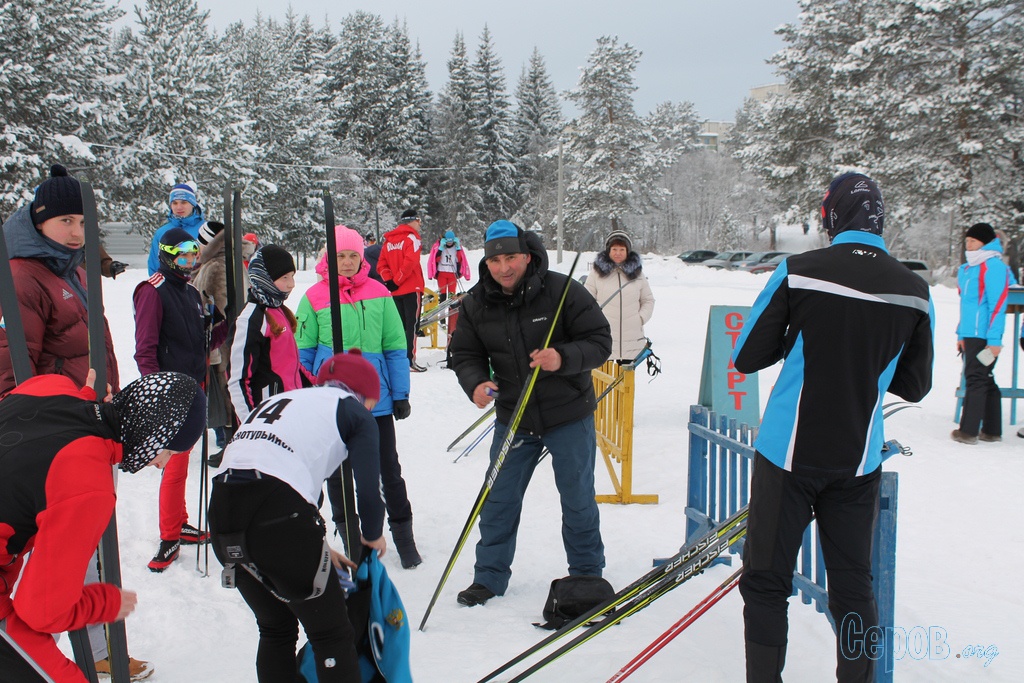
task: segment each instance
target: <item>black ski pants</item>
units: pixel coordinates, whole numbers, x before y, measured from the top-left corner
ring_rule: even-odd
[[[739,586],[744,602],[745,639],[748,653],[773,647],[782,656],[760,658],[778,663],[776,672],[748,666],[748,681],[778,681],[783,667],[788,628],[788,602],[793,590],[793,574],[804,531],[814,515],[817,522],[826,570],[830,611],[837,625],[841,625],[847,615],[854,615],[864,632],[879,624],[872,584],[871,564],[873,535],[878,506],[881,469],[863,476],[836,479],[799,476],[778,467],[757,452],[751,483],[748,528],[745,540],[743,570]],[[851,653],[840,636],[837,640],[837,679],[840,683],[873,681],[875,661],[864,655],[865,647]]]
[[[325,593],[309,601],[300,598],[311,594],[323,546],[325,526],[318,510],[287,484],[271,477],[233,483],[230,474],[226,479],[214,478],[209,509],[210,528],[215,551],[219,551],[218,535],[245,531],[245,541],[250,559],[281,595],[294,599],[286,603],[275,597],[263,584],[242,568],[236,568],[235,579],[238,590],[255,615],[260,635],[256,664],[259,683],[289,683],[299,681],[296,665],[297,627],[301,623],[315,655],[318,680],[322,683],[360,683],[361,678],[353,632],[348,616],[343,592],[337,580],[328,580]]]
[[[1001,392],[995,381],[993,374],[996,363],[986,366],[976,356],[988,346],[987,340],[979,338],[965,338],[963,342],[965,393],[963,401],[960,425],[960,432],[976,437],[980,431],[992,436],[1002,436],[1001,410]]]
[[[421,292],[413,292],[392,297],[402,321],[405,332],[407,344],[407,356],[411,363],[415,357],[416,343],[416,333],[420,312]]]

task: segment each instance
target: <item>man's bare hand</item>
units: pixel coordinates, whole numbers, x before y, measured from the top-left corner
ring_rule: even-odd
[[[472,398],[475,405],[479,408],[484,408],[492,402],[497,394],[498,387],[493,381],[486,381],[479,384],[474,390]]]
[[[551,347],[535,350],[530,355],[531,361],[529,367],[533,368],[538,366],[543,370],[550,372],[556,372],[562,367],[562,358],[558,351]]]

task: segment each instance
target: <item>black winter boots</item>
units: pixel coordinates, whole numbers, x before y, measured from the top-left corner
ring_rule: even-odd
[[[414,568],[422,563],[422,559],[417,550],[413,534],[412,523],[412,518],[406,521],[398,523],[391,522],[390,526],[394,542],[403,568],[408,569]]]
[[[746,683],[782,683],[781,674],[785,664],[786,646],[769,646],[760,644],[747,640],[745,644],[746,656]]]

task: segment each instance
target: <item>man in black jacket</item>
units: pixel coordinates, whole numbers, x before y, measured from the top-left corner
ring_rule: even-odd
[[[789,257],[779,266],[756,301],[734,351],[735,369],[748,375],[786,358],[766,407],[755,445],[756,456],[751,485],[749,520],[740,590],[744,600],[747,682],[781,682],[787,639],[787,602],[792,592],[793,571],[805,527],[816,516],[826,570],[830,610],[839,629],[837,678],[840,683],[873,681],[874,660],[867,634],[877,631],[878,617],[872,588],[871,557],[884,442],[882,406],[886,391],[910,401],[919,401],[931,390],[934,316],[927,283],[890,255],[881,236],[884,216],[882,197],[875,182],[863,175],[849,172],[834,179],[822,203],[823,227],[833,246]]]
[[[474,583],[458,595],[459,603],[473,607],[505,592],[510,576],[523,497],[544,447],[550,450],[552,466],[562,505],[562,536],[571,575],[600,575],[605,564],[594,487],[596,440],[593,416],[596,403],[590,372],[604,363],[611,353],[611,329],[594,299],[579,282],[571,282],[548,348],[543,347],[568,276],[548,271],[547,253],[538,237],[503,219],[488,226],[479,282],[463,300],[459,324],[451,343],[452,366],[464,391],[477,406],[484,409],[497,395],[496,422],[490,456],[493,464],[502,445],[517,399],[536,366],[541,369],[515,438],[480,515],[480,540],[477,545]]]

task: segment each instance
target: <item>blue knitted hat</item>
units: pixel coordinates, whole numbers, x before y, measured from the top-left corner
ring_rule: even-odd
[[[198,207],[197,192],[195,186],[191,183],[186,182],[174,185],[171,190],[169,196],[169,203],[175,200],[185,200],[195,207]]]
[[[522,238],[522,232],[517,225],[507,220],[499,220],[492,223],[487,229],[485,235],[485,258],[503,254],[528,253],[528,249]]]

